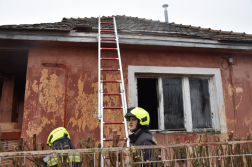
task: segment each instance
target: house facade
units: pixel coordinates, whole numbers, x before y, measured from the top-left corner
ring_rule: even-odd
[[[235,137],[242,139],[251,134],[252,110],[252,35],[241,33],[228,32],[162,22],[124,16],[115,16],[118,30],[122,65],[128,107],[140,106],[149,112],[151,121],[150,128],[159,144],[174,143],[179,136],[181,142],[197,142],[205,129],[211,133],[210,140],[214,140],[213,135],[219,135],[222,141],[228,139],[228,132],[233,131]],[[100,141],[100,123],[98,119],[98,42],[97,38],[98,18],[65,18],[59,23],[47,23],[28,25],[8,25],[0,26],[0,83],[1,89],[0,122],[18,122],[22,130],[22,138],[31,139],[33,134],[37,134],[38,142],[46,142],[48,134],[56,128],[64,125],[69,132],[73,143],[77,145],[80,137],[84,138],[93,133],[97,146]],[[104,111],[104,121],[123,121],[123,115],[120,109]],[[104,130],[104,137],[112,137],[114,129],[124,137],[124,130],[123,125],[105,125]],[[120,97],[104,97],[104,106],[121,106],[121,101]],[[102,75],[103,80],[120,80],[120,73],[113,71]],[[115,93],[120,91],[116,83],[104,84],[104,92]],[[116,63],[112,61],[106,61],[101,64],[102,68],[111,67],[118,68]],[[102,57],[116,57],[117,53],[113,51],[102,51]],[[114,47],[116,43],[110,42],[104,42],[103,47]],[[102,17],[102,21],[112,21],[112,17]],[[103,35],[107,37],[113,37],[112,33]],[[108,24],[105,29],[113,29]]]

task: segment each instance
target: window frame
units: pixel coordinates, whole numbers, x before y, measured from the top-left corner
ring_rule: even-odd
[[[219,68],[208,68],[170,67],[144,66],[128,66],[129,97],[129,107],[138,106],[137,89],[137,78],[157,78],[158,83],[157,86],[157,94],[159,102],[158,109],[158,123],[159,129],[151,131],[168,133],[181,132],[203,132],[205,129],[193,129],[190,96],[189,78],[194,78],[209,79],[209,84],[210,106],[212,118],[212,128],[208,128],[207,131],[212,131],[224,133],[227,132],[224,101],[222,86],[221,73]],[[183,105],[184,109],[184,115],[185,131],[172,131],[164,129],[164,110],[163,93],[162,78],[169,78],[170,76],[174,77],[178,77],[182,78]]]

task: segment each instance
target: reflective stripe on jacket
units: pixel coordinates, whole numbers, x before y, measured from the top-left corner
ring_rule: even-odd
[[[82,160],[81,155],[80,157],[80,153],[76,153],[72,154],[68,154],[67,158],[66,160],[68,164],[70,163],[74,164],[78,167],[79,166],[81,166]],[[58,165],[58,158],[57,154],[52,154],[52,155],[44,157],[43,160],[43,162],[47,164],[48,167],[53,167]],[[61,157],[61,161],[63,162],[63,156],[61,155],[58,156]]]

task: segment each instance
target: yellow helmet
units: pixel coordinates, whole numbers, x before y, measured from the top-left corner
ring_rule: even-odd
[[[129,121],[130,121],[130,117],[132,117],[132,116],[137,118],[138,120],[139,118],[139,124],[142,125],[146,125],[148,126],[150,122],[150,120],[149,113],[145,110],[139,107],[131,107],[133,108],[128,108],[128,111],[126,115],[125,116],[126,120]]]
[[[67,130],[63,127],[59,127],[55,129],[49,134],[47,141],[47,145],[50,146],[57,140],[63,138],[69,138],[67,139],[71,140],[70,137],[70,136]]]

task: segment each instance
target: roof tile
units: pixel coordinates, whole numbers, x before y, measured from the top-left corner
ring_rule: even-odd
[[[143,35],[165,36],[191,38],[206,38],[216,40],[228,40],[237,41],[252,42],[252,35],[247,34],[243,33],[235,33],[231,31],[212,30],[211,28],[203,28],[189,25],[185,25],[179,24],[156,21],[149,19],[134,17],[129,17],[124,15],[122,16],[119,15],[115,16],[117,24],[118,33],[121,34],[125,33],[129,34],[130,32],[135,34],[138,30]],[[8,25],[4,25],[0,26],[0,30],[15,30],[19,29],[26,30],[63,31],[70,31],[79,26],[88,26],[92,27],[92,31],[97,34],[98,24],[98,18],[90,17],[92,18],[83,17],[85,18],[66,18],[64,17],[61,22],[50,23],[32,24]],[[109,22],[113,22],[113,16],[102,16],[100,21]],[[103,25],[104,29],[113,29],[113,25]]]

